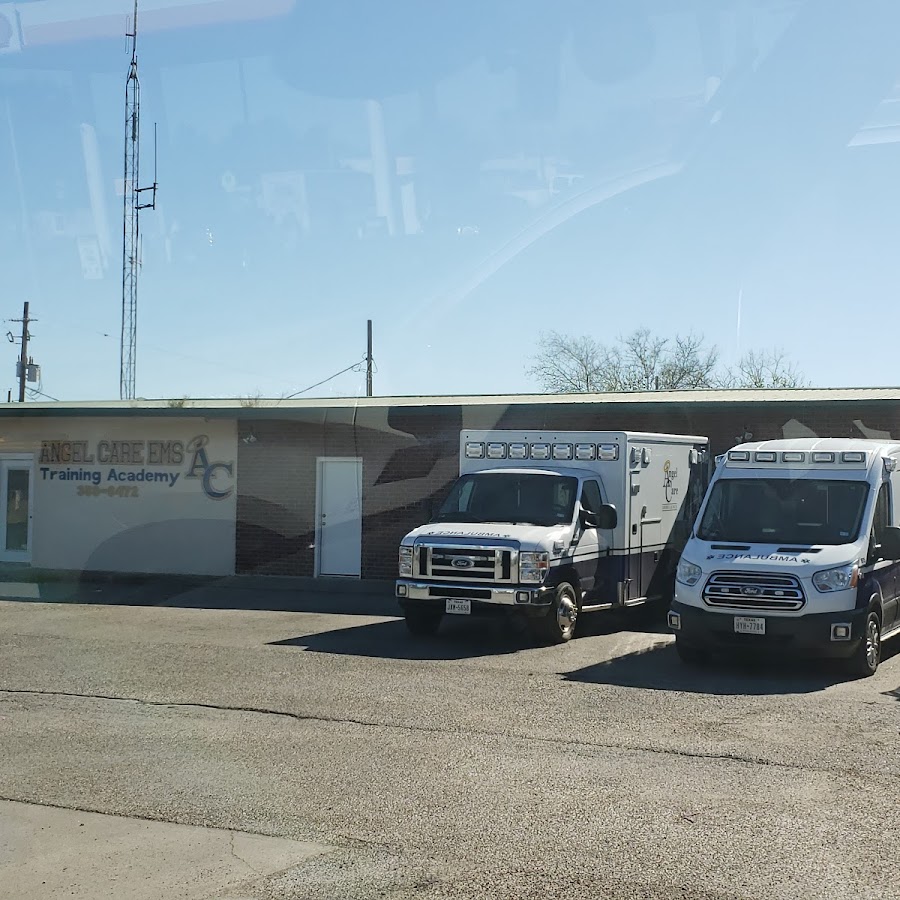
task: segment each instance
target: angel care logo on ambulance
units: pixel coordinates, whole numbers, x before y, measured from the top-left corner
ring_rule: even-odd
[[[678,507],[678,498],[680,491],[679,487],[676,483],[678,476],[678,472],[677,468],[673,467],[670,460],[666,460],[663,467],[663,479],[664,501],[662,508],[665,511],[677,511]]]
[[[76,482],[78,496],[138,497],[141,485],[159,485],[172,488],[184,478],[185,483],[198,483],[200,491],[211,500],[225,500],[234,494],[234,463],[209,459],[209,435],[199,434],[186,442],[178,440],[100,440],[93,443],[84,440],[42,441],[39,457],[39,472],[42,481],[53,483]]]

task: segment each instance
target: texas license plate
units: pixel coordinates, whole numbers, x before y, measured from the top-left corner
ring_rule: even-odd
[[[734,632],[744,634],[765,635],[766,631],[765,624],[765,618],[759,617],[754,617],[734,616]]]
[[[446,599],[446,605],[445,610],[447,614],[471,615],[471,601],[467,599]]]

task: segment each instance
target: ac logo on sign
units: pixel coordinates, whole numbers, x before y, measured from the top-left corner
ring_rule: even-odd
[[[217,477],[227,476],[232,480],[234,476],[234,463],[210,462],[207,450],[209,439],[208,435],[199,435],[189,441],[186,450],[191,456],[190,464],[185,478],[200,479],[203,492],[210,498],[214,500],[224,500],[231,496],[234,491],[233,484],[224,489],[217,487],[216,482]]]

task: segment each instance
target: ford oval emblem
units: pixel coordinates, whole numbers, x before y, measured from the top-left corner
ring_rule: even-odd
[[[742,589],[742,594],[748,596],[758,596],[761,592],[760,588],[755,586],[744,586]]]
[[[452,567],[459,569],[466,569],[473,568],[474,564],[472,560],[467,558],[455,558],[452,562]]]

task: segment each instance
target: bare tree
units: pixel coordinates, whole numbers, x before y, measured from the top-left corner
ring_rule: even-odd
[[[605,348],[589,336],[568,337],[554,331],[541,337],[541,348],[528,372],[539,380],[544,391],[551,393],[570,393],[604,391],[608,389],[600,378],[606,367]]]
[[[696,389],[714,387],[717,382],[717,374],[720,358],[717,346],[707,346],[702,336],[690,333],[686,336],[676,336],[668,353],[663,368],[660,389]]]
[[[623,377],[623,390],[634,390],[643,391],[656,389],[666,368],[670,340],[652,335],[648,328],[642,328],[623,338],[619,338],[620,346],[612,349],[610,353],[615,354],[621,360]]]
[[[722,378],[722,385],[728,387],[767,389],[784,389],[806,387],[808,383],[793,363],[789,361],[784,351],[780,350],[752,350],[743,355],[733,371],[726,371]]]
[[[684,390],[724,387],[777,388],[805,386],[802,378],[782,351],[755,351],[745,354],[734,369],[721,368],[718,347],[707,344],[703,336],[692,333],[665,338],[654,335],[648,328],[640,328],[607,347],[588,336],[573,337],[554,332],[542,336],[540,346],[528,373],[537,379],[544,391],[554,393]]]

